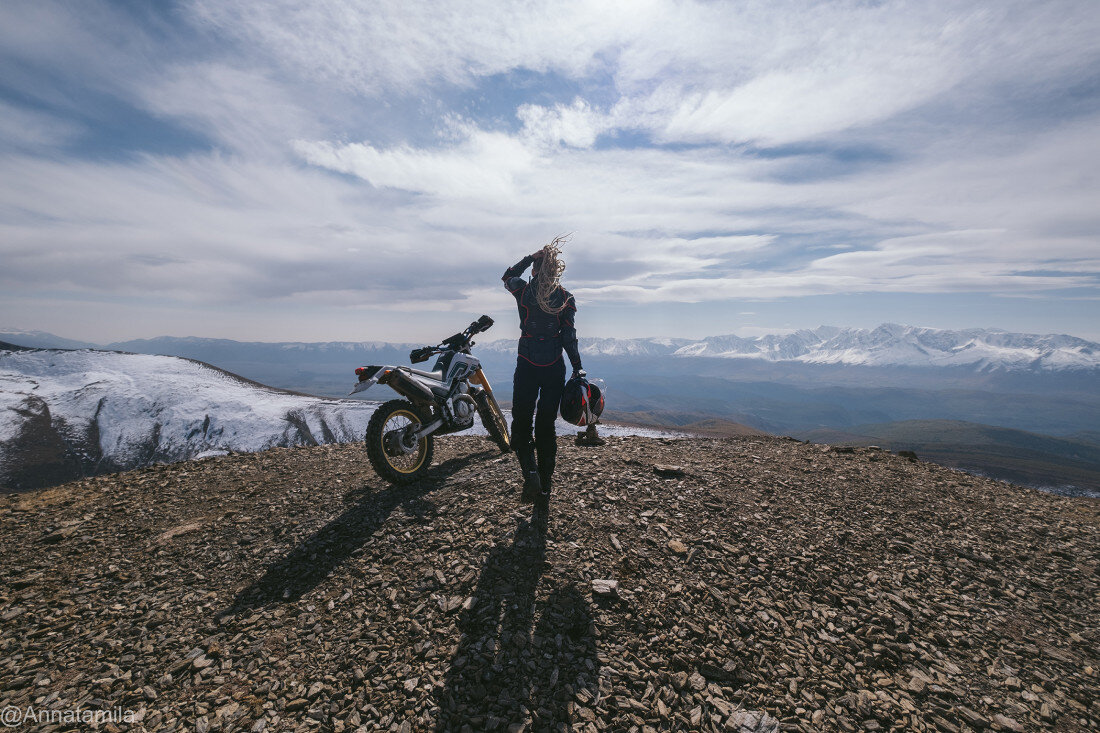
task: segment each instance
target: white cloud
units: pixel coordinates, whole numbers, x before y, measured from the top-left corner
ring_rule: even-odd
[[[0,8],[0,48],[4,57],[18,59],[18,64],[5,65],[5,83],[16,85],[31,98],[62,108],[74,109],[78,104],[65,82],[82,91],[124,94],[138,80],[146,79],[159,60],[155,44],[143,28],[132,22],[123,10],[101,0],[82,2],[76,12],[71,4],[53,0],[42,0],[38,2],[4,3]],[[54,83],[36,83],[35,72],[60,73],[60,79],[51,79]]]
[[[464,1],[444,5],[373,2],[254,3],[243,0],[195,0],[192,13],[226,34],[242,39],[289,72],[371,97],[406,93],[408,89],[477,84],[483,78],[522,69],[584,79],[595,73],[611,74],[620,96],[609,119],[598,124],[582,99],[571,108],[520,107],[521,119],[570,145],[585,147],[604,128],[646,129],[665,141],[788,142],[815,138],[855,126],[871,124],[924,103],[971,78],[1010,79],[1024,75],[1038,77],[1095,63],[1098,55],[1091,41],[1100,30],[1100,18],[1083,2],[1024,3],[884,2],[777,2],[711,3],[658,0],[626,3]]]
[[[830,69],[811,69],[794,72],[772,71],[731,90],[716,90],[689,95],[670,113],[666,124],[658,130],[660,138],[671,141],[711,141],[732,142],[759,141],[772,145],[812,139],[856,125],[864,125],[884,119],[925,100],[944,87],[944,80],[935,77],[937,70],[930,74],[904,74],[901,69],[853,68],[842,74]],[[898,84],[898,79],[907,77],[907,84]]]
[[[1096,145],[1098,117],[1092,115],[1084,120],[1052,125],[1044,131],[1001,141],[990,149],[978,132],[948,139],[908,162],[838,185],[820,185],[823,205],[844,207],[857,214],[876,220],[907,219],[920,221],[937,230],[999,228],[1007,234],[989,242],[984,251],[991,257],[1072,259],[1086,256],[1095,246],[1095,234],[1100,228],[1100,215],[1091,203],[1100,198],[1100,181],[1092,173],[1100,164],[1100,147]]]
[[[194,128],[234,150],[256,155],[285,152],[290,140],[318,130],[314,116],[308,113],[291,97],[288,89],[274,81],[269,74],[256,70],[238,68],[224,63],[202,62],[174,66],[167,69],[154,84],[147,84],[138,89],[145,107],[154,113]]]
[[[1092,134],[1083,126],[1053,130],[1006,155],[956,153],[947,164],[938,156],[920,157],[864,175],[796,185],[769,181],[769,171],[783,162],[746,158],[734,151],[592,150],[575,146],[547,147],[547,140],[561,142],[560,134],[533,134],[529,125],[514,136],[471,130],[466,141],[442,150],[379,150],[365,146],[306,148],[311,162],[362,176],[376,185],[398,186],[434,196],[419,203],[425,219],[436,227],[494,228],[512,220],[531,232],[538,222],[565,222],[542,230],[580,229],[574,253],[580,266],[569,273],[582,296],[598,302],[692,302],[743,297],[768,298],[852,292],[1021,292],[1094,285],[1094,240],[1089,236],[1042,235],[1052,216],[1090,211],[1087,201],[1100,195],[1100,184],[1089,177],[1094,163],[1082,150]],[[795,260],[778,268],[768,263],[784,234],[821,235],[878,239],[873,248],[826,241],[824,257],[806,257],[807,252],[785,253]],[[754,231],[770,234],[682,237],[674,232]],[[1078,277],[1038,275],[1031,270],[1078,272]],[[921,232],[897,237],[896,231]]]
[[[74,158],[63,149],[96,121],[41,113],[0,100],[0,115],[22,154],[8,154],[0,181],[0,280],[10,292],[64,291],[90,297],[163,295],[187,303],[281,303],[310,308],[464,309],[501,295],[493,282],[503,267],[561,231],[577,232],[567,251],[567,277],[586,304],[693,302],[857,292],[977,292],[1016,295],[1097,283],[1097,113],[1081,101],[1072,120],[1056,123],[1027,94],[1092,78],[1100,18],[1089,3],[743,2],[463,3],[194,1],[184,15],[198,25],[160,47],[127,13],[92,3],[87,31],[71,7],[1,9],[0,35],[19,68],[40,68],[211,139],[221,153],[135,155],[124,147]],[[64,109],[64,93],[46,85],[30,97],[53,110]],[[882,152],[880,160],[841,161],[846,150]],[[989,100],[1036,120],[998,119]],[[794,143],[789,151],[761,151],[759,147]]]
[[[357,176],[379,187],[391,187],[461,199],[470,196],[484,198],[511,196],[514,191],[516,174],[531,168],[535,161],[533,153],[518,140],[503,134],[477,131],[457,146],[442,150],[417,149],[407,146],[383,150],[364,144],[337,145],[327,142],[294,141],[294,148],[305,160],[314,165]]]
[[[64,145],[81,133],[83,127],[46,114],[26,110],[4,102],[0,100],[0,146],[19,149],[38,148],[51,148]]]
[[[607,116],[596,111],[583,99],[578,98],[570,105],[557,105],[551,108],[528,104],[520,106],[517,110],[517,116],[523,123],[523,137],[533,145],[542,148],[554,148],[561,144],[577,148],[588,148],[593,146],[599,134],[613,128],[613,123]]]
[[[597,53],[620,38],[617,20],[647,4],[628,2],[593,3],[580,0],[494,3],[472,0],[443,3],[409,3],[398,0],[350,0],[303,3],[286,0],[258,3],[247,0],[194,0],[189,8],[196,18],[263,50],[285,68],[368,96],[428,84],[472,84],[477,78],[521,68],[581,75],[590,67]]]

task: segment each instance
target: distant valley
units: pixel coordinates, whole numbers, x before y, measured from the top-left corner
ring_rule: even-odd
[[[1100,444],[1086,435],[1057,438],[1022,431],[949,420],[917,420],[873,425],[856,426],[848,430],[820,429],[795,435],[808,441],[843,446],[876,446],[895,451],[913,451],[921,458],[938,464],[1024,485],[1041,486],[1066,494],[1100,497]]]

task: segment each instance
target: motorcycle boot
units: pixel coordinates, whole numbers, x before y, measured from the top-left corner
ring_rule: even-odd
[[[532,503],[543,489],[533,447],[530,440],[524,442],[516,444],[515,450],[520,467],[523,481],[523,487],[521,497],[523,503]]]
[[[553,475],[556,465],[556,450],[549,452],[544,450],[539,452],[539,469],[541,489],[534,501],[534,508],[533,517],[534,523],[541,531],[545,531],[548,524],[549,504],[553,483]]]

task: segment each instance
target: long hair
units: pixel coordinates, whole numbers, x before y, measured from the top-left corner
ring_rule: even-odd
[[[552,296],[559,286],[561,276],[565,269],[566,265],[560,258],[561,246],[571,238],[571,234],[557,236],[542,248],[543,255],[539,264],[536,282],[536,301],[540,309],[550,314],[557,315],[564,309],[566,304],[564,300],[559,306],[552,306],[551,301]]]

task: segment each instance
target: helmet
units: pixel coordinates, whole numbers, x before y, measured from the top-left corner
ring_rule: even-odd
[[[587,426],[590,416],[593,424],[601,414],[604,408],[604,396],[601,387],[578,375],[574,375],[565,385],[560,404],[560,413],[562,418],[568,422],[580,426]]]

